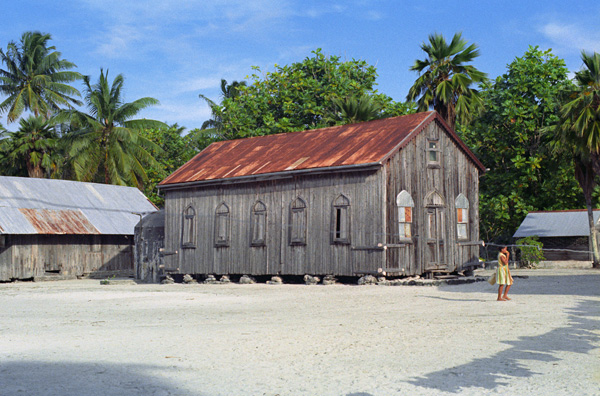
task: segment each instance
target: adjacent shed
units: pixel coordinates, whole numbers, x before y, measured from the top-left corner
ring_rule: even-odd
[[[70,277],[93,273],[116,272],[132,273],[133,267],[133,255],[132,251],[134,228],[143,214],[156,211],[156,207],[136,188],[61,180],[11,177],[0,177],[0,281],[61,275]]]
[[[300,275],[305,274],[354,276],[365,273],[382,273],[404,275],[458,271],[477,261],[479,250],[478,184],[483,165],[435,111],[342,126],[213,143],[159,184],[159,188],[165,195],[165,250],[179,253],[165,257],[165,265],[192,274]]]
[[[165,221],[164,214],[164,210],[159,210],[143,217],[135,228],[134,246],[135,278],[147,282],[158,282],[161,276],[164,272],[164,254],[163,250],[164,246],[164,225]]]
[[[554,261],[567,260],[574,260],[587,261],[592,260],[592,250],[590,244],[590,231],[587,210],[546,211],[530,211],[513,236],[517,239],[536,235],[543,244],[543,251],[545,259]],[[600,210],[593,210],[595,228],[600,231]]]

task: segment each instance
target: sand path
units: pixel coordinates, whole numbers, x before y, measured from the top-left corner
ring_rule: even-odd
[[[517,278],[510,302],[495,302],[495,289],[486,282],[442,287],[379,286],[231,285],[102,285],[96,280],[0,284],[0,395],[353,395],[600,395],[600,271],[592,269],[514,270],[513,275],[530,276],[526,279]]]

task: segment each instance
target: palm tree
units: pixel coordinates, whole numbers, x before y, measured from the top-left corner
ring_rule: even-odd
[[[36,116],[30,115],[28,118],[20,120],[20,127],[18,131],[5,133],[6,137],[2,142],[2,150],[9,161],[14,168],[19,168],[24,162],[29,177],[42,178],[49,175],[58,168],[57,159],[58,144],[59,140],[54,128],[41,116]]]
[[[21,38],[20,45],[13,42],[9,43],[6,52],[0,49],[0,61],[6,65],[6,69],[0,69],[0,93],[9,96],[0,105],[0,113],[7,112],[7,119],[9,123],[18,119],[25,110],[32,111],[34,115],[42,115],[47,118],[62,106],[70,108],[74,105],[82,105],[74,96],[80,96],[79,91],[67,84],[82,78],[81,74],[68,70],[76,66],[72,63],[60,58],[61,53],[56,51],[54,46],[48,47],[48,42],[51,38],[50,34],[43,34],[39,32],[25,32]]]
[[[561,107],[559,124],[555,138],[559,147],[572,153],[576,168],[576,177],[583,191],[586,202],[590,231],[590,237],[593,253],[593,264],[596,268],[600,267],[600,253],[597,241],[597,233],[593,217],[592,192],[595,185],[595,178],[600,175],[600,54],[594,52],[593,54],[582,51],[581,57],[585,67],[575,74],[575,87],[567,96],[567,102]]]
[[[417,60],[410,70],[415,71],[421,74],[410,89],[406,99],[410,101],[417,100],[419,111],[428,111],[432,106],[446,121],[453,129],[457,120],[462,123],[467,123],[483,109],[483,102],[476,90],[471,85],[484,82],[488,79],[486,74],[467,64],[480,55],[475,43],[467,46],[467,41],[462,38],[462,33],[456,33],[449,45],[443,35],[437,33],[429,36],[429,43],[422,43],[421,48],[427,55],[426,60]]]
[[[213,130],[217,136],[221,136],[223,131],[223,123],[218,111],[221,106],[202,94],[199,94],[200,99],[202,99],[208,104],[211,109],[212,117],[204,122],[201,127],[202,130]],[[221,102],[225,99],[238,97],[240,93],[240,88],[246,86],[246,81],[234,81],[229,85],[225,79],[221,79]]]
[[[159,147],[150,140],[141,136],[137,131],[146,128],[169,128],[166,124],[158,121],[146,119],[131,119],[142,110],[159,103],[156,99],[148,97],[141,98],[129,103],[124,103],[122,99],[123,77],[120,73],[109,86],[107,70],[106,74],[102,69],[97,84],[91,85],[89,76],[84,76],[85,100],[89,114],[76,110],[64,110],[53,120],[57,122],[69,121],[71,129],[77,131],[67,135],[69,158],[75,178],[82,181],[96,181],[110,184],[142,186],[147,179],[145,165],[158,165],[149,151],[154,150],[160,151]]]
[[[383,107],[380,103],[376,102],[371,96],[364,94],[364,95],[357,97],[352,96],[341,99],[334,99],[333,102],[336,107],[336,112],[332,117],[327,117],[336,121],[341,119],[341,123],[345,124],[349,124],[372,120],[380,118]]]

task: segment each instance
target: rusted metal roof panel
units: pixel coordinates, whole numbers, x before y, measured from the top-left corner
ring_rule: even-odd
[[[35,229],[37,234],[101,234],[79,210],[62,210],[40,209],[32,209],[22,208],[18,210],[23,214],[25,218]]]
[[[0,234],[34,234],[41,233],[64,234],[83,234],[133,235],[135,226],[141,217],[137,213],[149,213],[158,210],[137,188],[62,180],[10,177],[0,177]]]
[[[437,119],[442,119],[434,111],[342,126],[218,142],[212,144],[160,183],[160,187],[175,184],[268,174],[293,170],[307,170],[372,164],[381,162],[404,142],[411,139],[427,125]],[[483,171],[482,165],[442,120],[441,124]]]

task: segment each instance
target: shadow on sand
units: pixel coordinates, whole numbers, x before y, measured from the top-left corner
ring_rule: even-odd
[[[538,336],[522,337],[515,341],[502,341],[511,347],[492,356],[474,360],[466,364],[430,373],[424,376],[415,378],[406,382],[417,386],[452,393],[460,393],[467,388],[483,388],[489,390],[508,384],[508,379],[518,377],[531,377],[538,374],[527,367],[524,361],[555,362],[561,361],[554,354],[558,352],[568,352],[585,354],[596,348],[600,337],[595,331],[600,327],[600,308],[596,300],[581,300],[576,307],[567,310],[569,325]]]
[[[154,396],[173,395],[200,396],[201,392],[191,392],[157,376],[159,372],[168,374],[169,368],[144,365],[112,364],[104,362],[54,362],[32,361],[1,361],[0,366],[0,394],[7,395],[79,396],[84,395],[98,395],[111,396],[134,395]]]
[[[600,297],[600,270],[581,270],[581,275],[569,275],[565,274],[553,275],[547,275],[546,270],[540,270],[539,276],[535,271],[537,270],[533,270],[524,277],[516,271],[513,274],[515,281],[510,290],[510,295],[568,295],[586,297]],[[441,286],[440,290],[449,293],[463,293],[489,291],[494,298],[499,285],[490,285],[486,282],[475,282],[466,284]],[[487,279],[492,273],[481,275]]]

